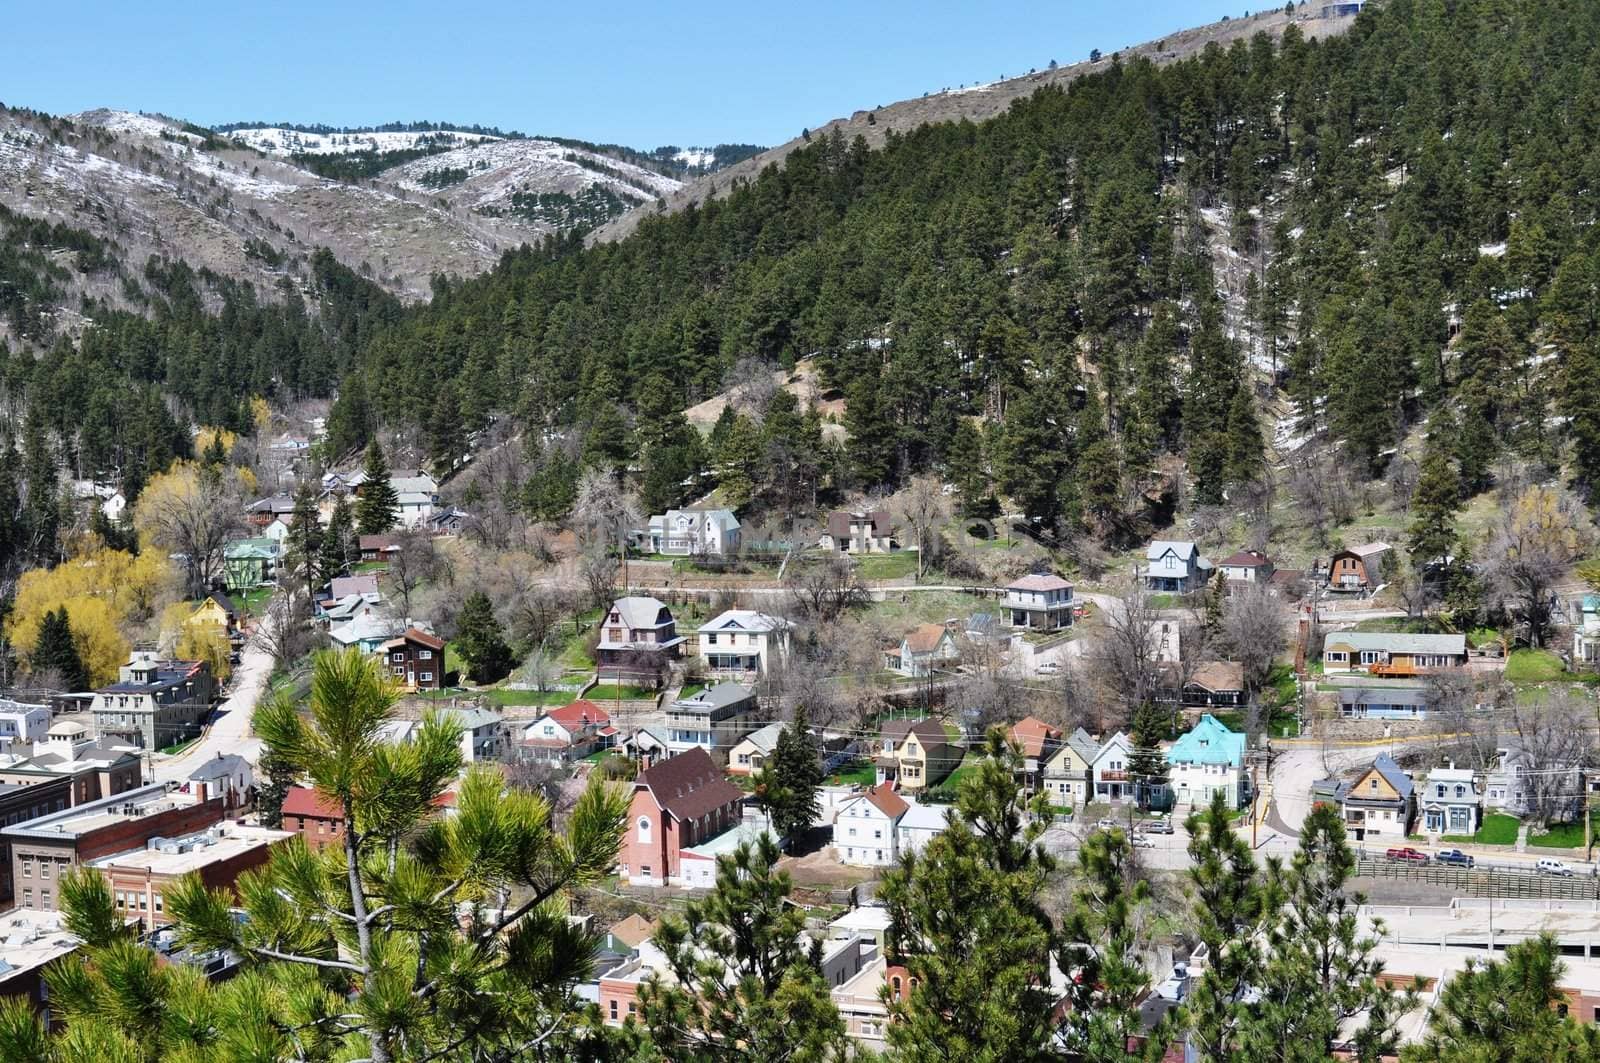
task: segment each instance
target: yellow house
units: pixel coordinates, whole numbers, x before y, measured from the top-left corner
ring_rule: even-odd
[[[1044,790],[1052,804],[1063,808],[1088,801],[1091,793],[1093,764],[1102,745],[1080,727],[1062,743],[1044,767]]]
[[[962,750],[951,745],[942,724],[935,720],[892,720],[882,726],[880,752],[876,762],[877,783],[894,782],[897,790],[909,793],[918,793],[935,784],[951,773],[961,760]]]
[[[208,625],[220,630],[224,635],[232,634],[236,628],[238,616],[238,610],[227,596],[216,591],[203,600],[184,622],[186,627],[195,628]]]

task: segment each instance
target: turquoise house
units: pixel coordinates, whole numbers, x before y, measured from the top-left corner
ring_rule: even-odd
[[[1240,808],[1245,796],[1244,767],[1246,735],[1231,730],[1210,714],[1203,714],[1194,728],[1175,741],[1167,753],[1169,768],[1169,782],[1176,804],[1197,807],[1207,807],[1218,790],[1224,794],[1229,808]]]

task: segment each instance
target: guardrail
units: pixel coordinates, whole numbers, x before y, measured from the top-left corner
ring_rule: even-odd
[[[1357,876],[1397,879],[1450,887],[1465,896],[1518,898],[1523,897],[1590,900],[1600,898],[1600,878],[1577,870],[1569,877],[1537,872],[1531,865],[1477,865],[1471,869],[1452,865],[1363,857],[1357,860]]]

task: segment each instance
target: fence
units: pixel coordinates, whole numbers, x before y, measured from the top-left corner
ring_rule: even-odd
[[[1357,876],[1398,879],[1449,887],[1462,896],[1522,898],[1544,898],[1585,900],[1600,898],[1600,880],[1591,875],[1577,874],[1567,877],[1535,873],[1532,868],[1524,870],[1501,867],[1475,868],[1364,857],[1358,859]]]

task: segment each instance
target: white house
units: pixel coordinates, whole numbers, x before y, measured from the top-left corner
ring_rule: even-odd
[[[1426,777],[1421,789],[1420,799],[1423,815],[1423,829],[1432,835],[1443,833],[1469,835],[1476,831],[1479,819],[1480,802],[1473,772],[1469,769],[1458,769],[1452,766],[1435,768]]]
[[[1133,785],[1129,768],[1133,750],[1131,739],[1120,730],[1100,746],[1090,767],[1095,799],[1116,801],[1133,795]]]
[[[1004,605],[1013,627],[1049,631],[1071,626],[1074,606],[1072,583],[1052,574],[1030,574],[1014,581],[1005,587]]]
[[[53,716],[48,706],[31,704],[0,698],[0,751],[45,740]]]
[[[1245,735],[1230,730],[1208,712],[1202,715],[1194,727],[1178,739],[1167,752],[1169,783],[1177,804],[1201,808],[1208,805],[1216,792],[1222,791],[1230,809],[1238,809],[1242,803]]]
[[[408,528],[419,527],[433,513],[438,501],[438,485],[433,476],[419,472],[413,474],[391,476],[391,484],[396,494],[399,506],[398,518],[401,525]]]
[[[1153,540],[1147,548],[1144,578],[1147,587],[1151,592],[1174,593],[1187,593],[1202,587],[1210,574],[1211,564],[1200,556],[1196,544],[1190,541]]]
[[[260,536],[275,541],[282,548],[290,533],[289,523],[281,516],[276,516],[260,530]]]
[[[726,676],[753,679],[767,673],[771,662],[787,653],[793,623],[783,618],[757,611],[733,609],[725,611],[698,629],[699,652],[711,672]]]
[[[935,837],[948,828],[948,806],[920,804],[914,800],[907,799],[908,808],[895,829],[898,853],[919,852]]]
[[[1486,809],[1493,809],[1520,816],[1526,811],[1528,797],[1526,780],[1522,773],[1531,766],[1532,760],[1525,751],[1515,748],[1501,748],[1497,751],[1497,763],[1486,775],[1484,783],[1483,804]]]
[[[727,556],[737,554],[740,544],[740,523],[732,511],[725,509],[704,509],[672,510],[650,517],[645,537],[652,553],[686,556],[694,555]]]
[[[699,747],[711,752],[720,752],[729,750],[757,728],[748,722],[759,706],[752,690],[736,682],[720,683],[687,697],[682,697],[668,705],[665,722],[668,732],[669,749],[675,754]]]
[[[521,742],[524,749],[533,759],[550,763],[562,763],[580,759],[611,744],[618,732],[611,724],[609,714],[597,704],[586,699],[581,699],[548,711],[523,728]]]
[[[444,718],[453,720],[462,730],[461,745],[463,760],[468,763],[500,760],[506,745],[501,713],[486,708],[473,707],[445,709],[441,714]]]
[[[951,631],[942,625],[927,623],[918,626],[904,636],[899,644],[885,651],[885,668],[910,677],[926,677],[938,670],[954,670],[960,659],[960,650]]]
[[[844,804],[838,811],[834,825],[834,846],[837,859],[842,863],[860,866],[891,866],[898,861],[896,829],[909,808],[908,803],[894,791],[891,784],[885,783],[867,790]]]
[[[1270,579],[1274,570],[1273,562],[1265,554],[1255,550],[1242,550],[1218,563],[1225,581],[1266,584]]]
[[[1572,656],[1574,661],[1593,665],[1600,661],[1600,594],[1584,594],[1581,599],[1573,627],[1573,647]]]

